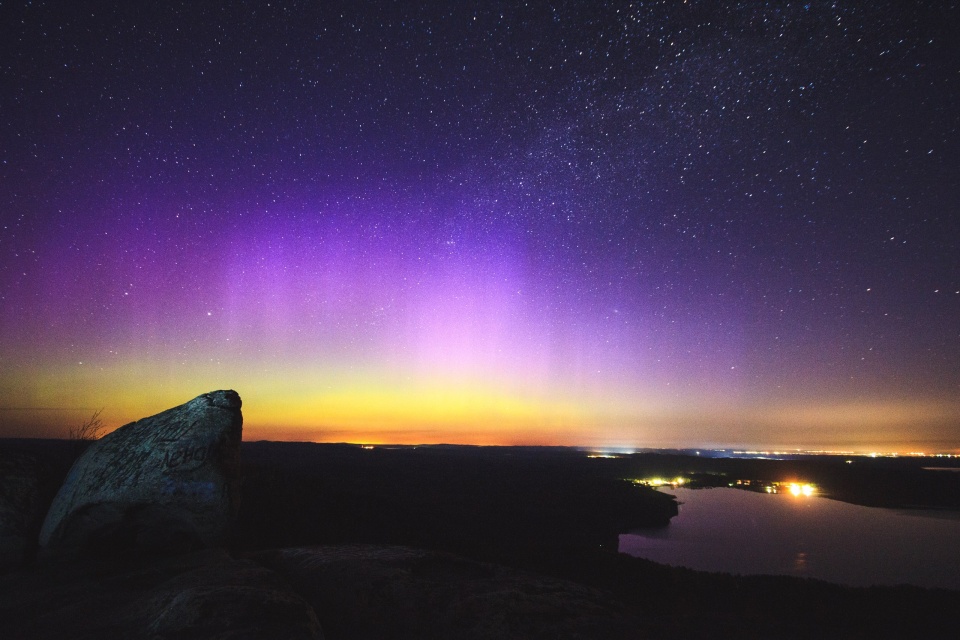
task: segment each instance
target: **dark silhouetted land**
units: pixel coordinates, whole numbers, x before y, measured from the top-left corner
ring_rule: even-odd
[[[586,452],[564,448],[424,446],[363,448],[355,445],[243,442],[243,498],[232,542],[232,555],[268,564],[280,562],[270,550],[315,545],[397,545],[450,554],[484,566],[503,566],[584,585],[605,596],[622,620],[636,620],[636,637],[691,638],[742,637],[835,637],[854,638],[944,636],[955,631],[955,612],[960,610],[960,592],[906,587],[849,588],[817,581],[785,577],[739,577],[672,568],[617,553],[617,535],[642,527],[667,526],[677,507],[669,496],[624,480],[685,475],[703,485],[725,486],[738,479],[778,482],[813,482],[829,497],[875,506],[954,508],[960,507],[960,474],[924,469],[947,464],[916,458],[797,456],[784,460],[704,457],[674,452],[648,452],[613,458],[590,458]],[[47,461],[48,487],[56,486],[74,454],[71,443],[51,441],[11,441],[6,444],[37,452]],[[338,619],[336,610],[319,616],[329,638],[348,637],[358,617]],[[486,572],[484,588],[500,594],[493,571]],[[467,574],[480,565],[462,565]]]

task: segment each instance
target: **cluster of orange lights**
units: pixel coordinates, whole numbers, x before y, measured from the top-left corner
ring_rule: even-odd
[[[788,493],[794,496],[810,497],[817,493],[816,485],[810,483],[796,482],[776,482],[762,483],[750,480],[737,480],[728,484],[729,487],[764,492],[768,494],[775,494]],[[635,484],[657,488],[665,487],[680,488],[687,484],[688,480],[682,477],[668,478],[655,477],[651,478],[630,480]]]
[[[788,485],[790,494],[797,496],[803,495],[804,496],[812,496],[815,492],[815,487],[811,484],[805,484],[791,483]]]
[[[657,477],[656,478],[642,479],[636,479],[631,481],[635,484],[653,487],[660,487],[669,486],[675,488],[683,486],[687,482],[685,478],[679,477],[668,479]]]
[[[815,485],[807,483],[798,483],[793,482],[789,483],[772,483],[764,486],[764,492],[771,494],[788,493],[794,496],[811,496],[816,493],[816,489]]]

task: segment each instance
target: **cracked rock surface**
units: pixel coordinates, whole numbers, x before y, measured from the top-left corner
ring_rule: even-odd
[[[40,533],[40,546],[46,551],[134,547],[168,551],[218,545],[225,540],[238,507],[240,445],[242,433],[241,399],[234,390],[222,390],[204,394],[184,404],[124,426],[94,442],[74,464],[49,510]]]

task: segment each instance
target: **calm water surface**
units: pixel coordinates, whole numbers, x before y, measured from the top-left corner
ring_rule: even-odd
[[[733,489],[669,489],[681,503],[679,514],[667,528],[634,532],[620,536],[620,551],[661,563],[708,571],[742,574],[781,574],[815,578],[857,586],[906,584],[960,589],[960,519],[941,512],[916,512],[871,508],[843,503],[816,496],[771,495]]]

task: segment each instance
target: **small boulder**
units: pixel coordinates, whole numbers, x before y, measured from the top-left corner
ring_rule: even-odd
[[[0,451],[0,568],[20,565],[28,556],[35,544],[37,528],[42,511],[40,507],[40,493],[39,464],[37,458],[31,454],[14,451]]]
[[[40,534],[40,545],[46,551],[135,548],[151,551],[176,551],[224,543],[239,504],[239,455],[242,432],[241,398],[234,390],[222,390],[204,394],[184,404],[119,428],[93,443],[74,464],[48,512]]]

